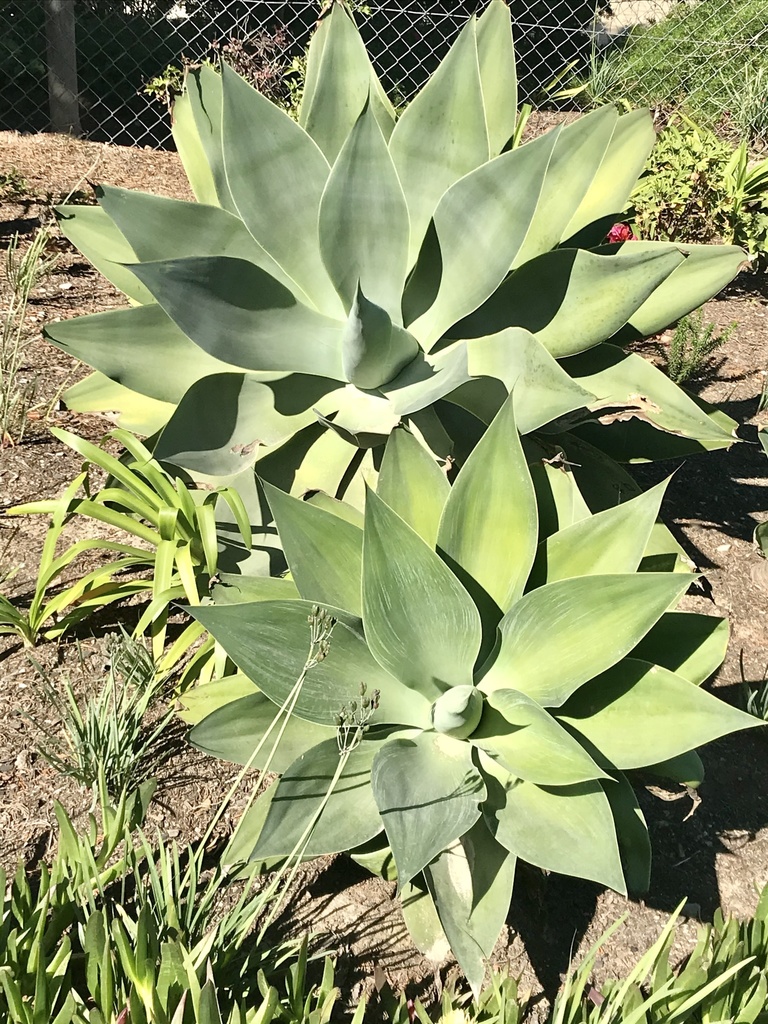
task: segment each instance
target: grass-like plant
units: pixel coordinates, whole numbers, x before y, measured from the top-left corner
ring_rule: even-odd
[[[705,320],[703,307],[680,319],[675,327],[670,341],[667,356],[667,371],[671,379],[679,384],[702,375],[710,364],[712,355],[726,343],[738,326],[738,322],[733,322],[727,327],[721,330],[712,322]]]
[[[27,310],[31,293],[53,269],[56,263],[56,256],[45,255],[51,236],[45,228],[37,232],[29,245],[22,249],[18,232],[11,236],[4,256],[3,275],[0,285],[0,386],[0,447],[23,440],[29,409],[35,394],[35,380],[23,376],[25,354],[29,337]]]

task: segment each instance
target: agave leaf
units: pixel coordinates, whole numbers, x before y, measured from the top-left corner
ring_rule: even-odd
[[[403,112],[396,124],[389,143],[390,151],[407,199],[411,227],[409,266],[414,264],[433,214],[442,196],[453,183],[488,160],[489,144],[478,56],[475,19],[470,19],[433,75]]]
[[[434,213],[434,242],[422,250],[418,259],[439,260],[441,271],[439,286],[433,302],[414,322],[406,325],[427,351],[458,321],[472,312],[494,293],[506,276],[531,224],[558,132],[558,128],[519,148],[502,154],[461,178],[442,196]],[[508,188],[508,182],[515,179],[526,182],[526,201],[522,203],[518,193]],[[413,274],[418,277],[420,270],[418,264]]]
[[[580,117],[572,123],[563,127],[558,135],[546,173],[534,216],[527,234],[512,263],[513,270],[530,260],[557,247],[561,241],[575,209],[589,192],[615,130],[618,114],[615,108],[609,104]]]
[[[456,839],[470,829],[480,816],[480,806],[486,795],[482,778],[472,762],[470,745],[437,733],[423,732],[409,738],[393,738],[381,747],[374,760],[371,775],[371,786],[397,866],[399,887],[409,881]]]
[[[338,517],[362,530],[364,526],[364,514],[357,508],[347,503],[334,498],[323,492],[315,492],[304,497],[304,502]]]
[[[384,308],[396,324],[401,320],[400,303],[408,267],[409,217],[405,196],[386,143],[370,105],[366,104],[334,164],[322,196],[319,213],[319,243],[323,261],[333,283],[347,311],[353,306],[359,288],[373,301]]]
[[[173,105],[173,133],[184,168],[198,202],[217,205],[233,213],[237,212],[230,191],[225,171],[222,149],[222,78],[211,66],[202,65],[186,71],[184,92]]]
[[[607,256],[576,249],[558,249],[541,255],[525,264],[506,279],[484,304],[453,328],[451,334],[464,337],[475,337],[494,333],[515,324],[528,329],[553,357],[560,358],[590,349],[618,331],[685,259],[673,245],[651,252],[628,248],[625,255]]]
[[[151,294],[132,272],[129,266],[120,265],[135,263],[137,256],[125,237],[103,210],[98,207],[74,205],[62,205],[55,208],[58,224],[65,237],[83,253],[91,264],[134,303],[141,305],[154,302]]]
[[[746,261],[746,252],[738,246],[674,243],[686,258],[678,267],[645,301],[631,317],[628,328],[619,335],[622,341],[656,334],[715,295],[733,279]],[[608,252],[641,251],[657,253],[670,244],[665,242],[631,241],[597,249],[597,253]]]
[[[240,573],[219,572],[218,576],[219,582],[214,585],[211,594],[214,603],[218,605],[243,604],[259,601],[300,599],[300,595],[294,581],[288,578],[264,576],[251,576]]]
[[[239,672],[232,675],[193,687],[179,696],[181,707],[178,717],[187,725],[194,726],[222,707],[242,697],[249,696],[256,692],[254,684]]]
[[[459,342],[431,356],[420,355],[410,363],[392,380],[380,387],[379,392],[385,396],[398,416],[405,416],[427,409],[442,398],[448,397],[456,388],[470,380],[466,343]]]
[[[354,385],[363,389],[375,389],[395,378],[421,352],[418,344],[409,333],[393,324],[387,312],[368,300],[358,284],[342,339],[342,362],[345,378]]]
[[[690,580],[677,574],[644,573],[578,577],[552,583],[528,593],[501,620],[499,651],[479,685],[485,693],[511,688],[527,694],[544,707],[559,707],[580,686],[615,664],[629,652],[690,585]]]
[[[152,304],[131,309],[113,310],[47,324],[45,330],[45,338],[64,351],[86,362],[97,370],[130,390],[158,401],[176,404],[191,385],[205,375],[233,369],[192,343],[158,305]]]
[[[334,496],[340,492],[342,482],[349,474],[350,465],[355,457],[355,450],[335,432],[318,423],[299,432],[283,445],[269,451],[258,460],[258,471],[261,478],[298,497],[317,489]]]
[[[561,787],[542,787],[526,781],[515,781],[487,758],[483,758],[483,769],[507,780],[501,803],[496,810],[486,812],[486,819],[498,842],[518,858],[541,868],[602,883],[625,895],[626,891],[613,816],[606,796],[599,781],[592,781]]]
[[[731,707],[690,682],[662,667],[632,658],[626,658],[580,688],[558,711],[558,717],[575,729],[599,750],[619,769],[637,768],[671,758],[729,733],[761,724],[755,717]]]
[[[135,273],[145,283],[164,310],[185,335],[214,357],[239,368],[260,371],[297,371],[344,380],[341,359],[341,336],[344,325],[301,304],[288,289],[262,269],[244,260],[228,257],[193,257],[132,265]]]
[[[198,606],[189,610],[218,641],[236,665],[276,704],[283,704],[303,671],[309,649],[311,601],[271,600],[230,606]],[[430,703],[386,673],[374,660],[360,637],[342,622],[337,622],[332,633],[328,656],[308,672],[295,705],[294,713],[301,718],[322,725],[332,725],[341,707],[359,696],[360,681],[364,681],[370,690],[379,689],[381,696],[377,721],[425,727],[429,724]]]
[[[407,429],[397,428],[392,433],[387,443],[381,465],[376,491],[381,500],[395,512],[431,547],[435,547],[440,519],[446,501],[451,489],[446,475],[423,444]]]
[[[556,449],[549,455],[528,464],[536,494],[539,524],[539,535],[542,540],[590,516],[590,510],[583,497],[570,467],[558,455],[558,450],[562,455],[562,449]]]
[[[541,785],[567,785],[606,777],[604,773],[579,743],[548,712],[527,696],[514,690],[497,690],[489,694],[480,724],[471,737],[472,742],[497,758],[504,767],[516,777]]]
[[[112,381],[102,373],[95,371],[65,391],[61,398],[73,412],[106,412],[118,426],[144,436],[152,436],[165,425],[174,411],[174,405],[155,400]]]
[[[678,782],[690,788],[697,788],[703,780],[705,773],[703,764],[699,755],[694,749],[667,760],[653,765],[646,766],[645,772]]]
[[[566,240],[594,222],[599,221],[608,215],[618,214],[625,209],[631,193],[643,169],[656,138],[653,123],[648,110],[637,110],[621,116],[616,123],[613,134],[598,171],[589,190],[582,200],[562,234],[562,240]]]
[[[330,170],[328,163],[313,140],[288,114],[261,95],[227,65],[222,66],[223,128],[222,143],[227,179],[238,214],[253,237],[311,299],[319,311],[332,316],[341,315],[340,303],[321,260],[317,238],[317,221],[321,198]]]
[[[624,774],[616,772],[611,780],[602,785],[608,799],[615,823],[624,876],[629,895],[641,895],[647,892],[650,885],[651,863],[651,845],[646,822],[631,785]]]
[[[514,135],[517,119],[517,88],[516,65],[510,11],[504,0],[492,0],[477,21],[476,39],[483,100],[491,157],[499,155]]]
[[[352,17],[341,5],[333,5],[330,14],[322,20],[310,43],[308,52],[307,71],[298,121],[321,148],[329,163],[333,164],[369,97],[372,109],[383,134],[388,139],[394,126],[395,112],[379,81]]]
[[[508,610],[521,595],[535,557],[537,540],[537,514],[534,489],[515,423],[513,400],[511,395],[465,463],[448,495],[438,533],[438,546],[451,562],[461,567],[470,579],[480,584],[502,611]]]
[[[295,283],[252,237],[238,217],[217,206],[207,205],[108,186],[101,186],[95,191],[101,207],[120,230],[133,248],[137,259],[142,262],[194,256],[228,256],[244,259],[259,266],[291,290],[296,288]],[[134,262],[131,258],[116,254],[111,259],[126,263]]]
[[[450,955],[451,947],[443,929],[432,897],[422,875],[412,883],[407,883],[400,888],[400,898],[403,917],[410,936],[416,948],[433,963],[441,963]]]
[[[463,836],[442,852],[425,868],[425,879],[450,946],[477,997],[485,974],[485,962],[490,956],[503,927],[511,900],[516,864],[515,858],[496,841],[481,818]]]
[[[734,433],[721,426],[720,422],[705,412],[661,371],[637,354],[624,352],[613,345],[604,344],[565,361],[565,368],[579,384],[598,397],[591,407],[595,410],[607,410],[601,419],[603,424],[635,418],[660,430],[696,440],[700,445],[710,448],[728,447],[734,440]]]
[[[277,525],[282,547],[291,568],[291,574],[303,599],[321,604],[345,609],[357,616],[362,616],[361,586],[363,535],[362,530],[330,513],[286,494],[266,483],[264,487]]]
[[[272,381],[260,381],[259,375],[232,373],[212,373],[193,384],[182,398],[155,446],[155,456],[196,473],[213,477],[227,477],[237,474],[252,464],[261,453],[261,448],[280,444],[302,428],[315,422],[314,406],[330,391],[338,387],[337,383],[321,377],[299,374]]]
[[[709,615],[691,612],[672,611],[664,614],[632,651],[632,657],[659,665],[671,671],[697,685],[701,684],[711,677],[724,660],[729,638],[728,620]]]
[[[303,720],[293,715],[288,716],[284,724],[280,722],[275,726],[255,759],[251,760],[257,746],[275,721],[278,713],[278,707],[262,693],[255,692],[251,682],[251,693],[229,701],[208,715],[191,730],[188,737],[193,746],[207,754],[234,763],[244,765],[250,763],[254,769],[261,769],[268,765],[270,771],[282,773],[307,749],[326,740],[335,740],[335,725],[325,726]],[[279,735],[279,743],[272,754]]]
[[[536,564],[531,577],[531,585],[535,586],[573,577],[595,574],[631,573],[637,570],[645,552],[668,481],[668,479],[636,497],[581,521],[548,537],[539,547]]]
[[[494,335],[473,339],[466,343],[469,371],[473,377],[493,377],[502,381],[507,391],[515,390],[515,411],[518,430],[523,434],[533,431],[556,419],[585,406],[594,400],[594,396],[571,379],[533,334],[521,328],[509,328]],[[446,396],[447,400],[460,404],[490,423],[473,402],[466,402],[466,386]]]
[[[328,397],[328,404],[333,403],[333,409],[322,410],[322,405],[316,409],[317,420],[339,435],[349,445],[361,448],[375,447],[385,443],[390,433],[399,422],[400,417],[386,398],[375,392],[365,392],[350,385]],[[354,457],[354,451],[349,450],[350,459]]]
[[[481,642],[480,617],[469,595],[438,555],[393,511],[373,492],[369,492],[366,501],[363,553],[363,616],[368,644],[375,659],[405,685],[433,701],[450,686],[471,685],[473,667]]]
[[[306,846],[298,846],[307,857],[339,852],[367,842],[382,830],[382,821],[371,790],[371,766],[384,741],[371,730],[351,753],[335,786],[331,790],[331,784],[338,769],[340,756],[336,739],[329,739],[307,750],[283,773],[271,802],[263,828],[252,854],[252,859],[288,856],[300,842],[314,817],[321,811]]]

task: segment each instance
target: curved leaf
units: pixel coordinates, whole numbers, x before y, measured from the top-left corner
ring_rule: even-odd
[[[517,120],[517,86],[516,65],[510,11],[505,0],[492,0],[477,20],[476,39],[481,85],[491,158],[501,153],[514,134]]]
[[[120,427],[150,437],[163,428],[175,410],[171,403],[161,402],[129,389],[111,380],[102,373],[93,372],[62,393],[62,402],[74,412],[102,412]]]
[[[515,777],[541,785],[569,785],[605,777],[604,773],[579,743],[545,710],[529,697],[515,690],[497,690],[488,695],[480,724],[471,737],[472,742],[496,757]]]
[[[220,708],[242,697],[252,695],[257,692],[253,683],[240,673],[231,675],[192,687],[178,697],[182,708],[178,716],[187,725],[194,726]]]
[[[615,664],[629,652],[690,585],[690,578],[667,572],[578,577],[552,583],[526,594],[503,618],[500,625],[500,645],[494,661],[478,686],[486,693],[499,689],[514,689],[523,692],[545,707],[559,707],[580,686]]]
[[[319,243],[323,262],[346,310],[352,309],[358,289],[384,309],[397,324],[401,320],[400,303],[408,267],[409,217],[405,196],[386,143],[370,105],[366,104],[334,164],[323,193],[319,211]]]
[[[557,717],[578,731],[619,769],[638,768],[669,759],[729,733],[762,724],[758,719],[734,708],[665,668],[632,658],[626,658],[575,692],[557,712]]]
[[[664,614],[632,651],[631,657],[659,665],[698,685],[710,678],[722,663],[725,657],[729,636],[729,625],[728,620],[705,614],[680,611],[672,611]]]
[[[502,611],[506,611],[522,593],[536,553],[538,523],[534,489],[517,430],[512,396],[510,396],[460,471],[446,502],[438,531],[438,547],[490,595]]]
[[[415,262],[430,221],[441,197],[452,184],[489,160],[489,146],[477,49],[475,19],[470,19],[437,69],[423,88],[404,110],[392,133],[389,148],[407,200],[411,228],[409,266]]]
[[[303,850],[305,856],[311,857],[344,851],[367,842],[382,830],[382,822],[371,790],[371,765],[377,753],[382,747],[383,739],[373,739],[370,732],[349,755],[347,762],[333,789],[331,785],[339,765],[340,756],[336,739],[326,740],[302,754],[283,774],[274,793],[264,825],[252,854],[252,859],[286,856],[294,851],[330,793]]]
[[[218,205],[231,212],[236,212],[225,172],[222,149],[222,76],[213,68],[204,64],[186,71],[184,94],[175,101],[173,112],[173,133],[184,168],[198,202]]]
[[[446,475],[429,452],[410,431],[404,428],[396,428],[389,437],[382,460],[376,492],[385,504],[395,512],[431,547],[435,547],[441,514],[451,489]]]
[[[603,788],[609,802],[614,819],[625,880],[630,895],[641,895],[646,893],[650,886],[651,864],[651,844],[646,822],[631,785],[622,773],[617,772],[611,781],[604,783]]]
[[[268,600],[227,606],[197,606],[188,610],[215,638],[242,672],[276,704],[281,705],[286,699],[303,671],[309,651],[311,602],[294,600]],[[375,723],[391,723],[427,727],[430,720],[430,704],[384,671],[371,656],[364,641],[342,622],[337,622],[331,636],[328,656],[308,672],[295,705],[295,715],[320,725],[333,725],[342,706],[359,697],[360,682],[364,680],[369,690],[380,689],[380,704]]]
[[[407,686],[433,700],[452,685],[472,685],[472,673],[481,638],[480,618],[471,598],[439,556],[394,512],[373,492],[369,492],[366,501],[363,553],[363,617],[368,645],[377,661]]]
[[[615,573],[631,573],[637,570],[646,550],[668,481],[666,480],[636,497],[574,524],[548,537],[540,547],[531,580],[533,586],[579,576]]]
[[[255,90],[232,69],[224,65],[222,69],[223,108],[223,128],[222,143],[227,180],[238,214],[253,237],[310,298],[321,312],[334,316],[340,315],[340,304],[321,260],[317,237],[317,224],[321,198],[330,170],[328,163],[313,140],[289,115]]]
[[[345,379],[358,388],[375,389],[392,380],[420,354],[420,348],[414,338],[403,329],[393,325],[386,311],[368,300],[358,284],[356,293],[342,337],[342,362]]]
[[[306,75],[299,117],[299,122],[318,145],[330,163],[334,162],[369,97],[377,121],[386,139],[390,137],[395,120],[395,113],[379,81],[352,17],[341,5],[334,4],[313,35],[309,46]]]
[[[335,741],[336,726],[324,726],[306,721],[293,715],[288,717],[284,729],[279,721],[264,743],[258,756],[251,761],[254,751],[278,715],[278,707],[262,693],[256,692],[231,701],[209,714],[190,731],[188,738],[192,745],[204,753],[234,763],[244,765],[250,763],[254,769],[261,769],[268,765],[270,771],[280,773],[285,772],[295,759],[310,748],[328,739]],[[272,756],[272,751],[279,735],[281,740]]]
[[[341,361],[341,334],[343,325],[301,304],[287,288],[259,267],[244,260],[228,257],[192,257],[183,259],[136,264],[132,268],[177,326],[198,346],[216,358],[239,368],[260,371],[298,371],[343,380]]]
[[[394,738],[381,747],[374,760],[371,775],[371,786],[397,866],[400,888],[428,865],[435,857],[471,828],[480,816],[480,805],[485,797],[485,787],[479,772],[473,764],[470,745],[436,733],[425,732],[408,739]]]
[[[281,542],[294,580],[303,599],[347,610],[357,616],[362,616],[361,586],[363,534],[362,530],[330,513],[286,494],[277,488],[265,483],[265,491],[276,522]]]

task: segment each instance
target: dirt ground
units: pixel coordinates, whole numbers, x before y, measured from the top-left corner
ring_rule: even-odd
[[[654,858],[651,891],[643,901],[631,901],[588,883],[521,867],[506,936],[497,949],[497,962],[507,964],[536,1001],[555,992],[572,955],[582,953],[609,924],[626,912],[629,917],[597,962],[597,980],[626,970],[649,945],[681,898],[688,900],[677,943],[681,957],[693,941],[696,920],[708,920],[718,906],[739,915],[749,915],[768,876],[768,735],[756,730],[715,743],[702,752],[708,774],[695,809],[685,791],[647,791],[640,795],[652,835]],[[723,698],[743,706],[742,666],[747,681],[760,681],[765,675],[768,614],[768,566],[751,543],[754,526],[768,517],[768,463],[756,443],[756,412],[768,365],[768,287],[765,280],[746,274],[705,307],[706,317],[722,328],[735,321],[738,326],[707,376],[691,386],[710,402],[717,403],[739,422],[742,441],[728,451],[688,459],[673,478],[662,511],[708,582],[705,594],[688,598],[691,607],[730,618],[732,634],[728,657],[714,684]],[[354,995],[370,985],[376,965],[410,994],[433,996],[445,975],[445,966],[428,963],[411,948],[391,885],[370,877],[343,857],[311,864],[282,928],[314,930],[319,945],[342,952],[338,981]],[[55,842],[53,799],[58,799],[80,822],[91,798],[40,759],[33,720],[50,719],[29,655],[13,637],[0,640],[0,864],[10,869],[20,857],[30,870]],[[191,197],[176,154],[118,148],[66,138],[0,133],[0,175],[15,171],[25,181],[18,194],[0,202],[0,250],[15,231],[28,239],[42,222],[51,223],[50,204],[102,182],[180,197]],[[109,427],[102,419],[75,415],[58,409],[58,394],[84,372],[70,359],[43,342],[37,332],[30,345],[25,373],[37,380],[37,397],[23,444],[0,451],[1,507],[58,494],[79,468],[79,459],[49,436],[49,424],[60,424],[95,440]],[[177,743],[163,769],[150,823],[183,842],[198,837],[234,773],[221,764],[190,752],[179,729]],[[121,298],[65,241],[59,242],[58,265],[33,296],[29,315],[36,332],[50,321],[121,305]],[[104,634],[134,614],[131,609],[106,616],[92,631],[58,644],[43,644],[33,654],[51,674],[67,673],[81,685],[99,686],[105,662]],[[42,519],[0,519],[0,571],[18,570],[2,590],[23,599],[32,586],[45,527]],[[675,467],[658,464],[637,469],[643,485],[663,478]],[[662,361],[666,337],[645,345],[646,356]]]

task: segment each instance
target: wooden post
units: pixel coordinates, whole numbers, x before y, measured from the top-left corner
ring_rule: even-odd
[[[51,125],[55,132],[77,134],[81,132],[79,112],[74,0],[45,0],[49,104]]]

